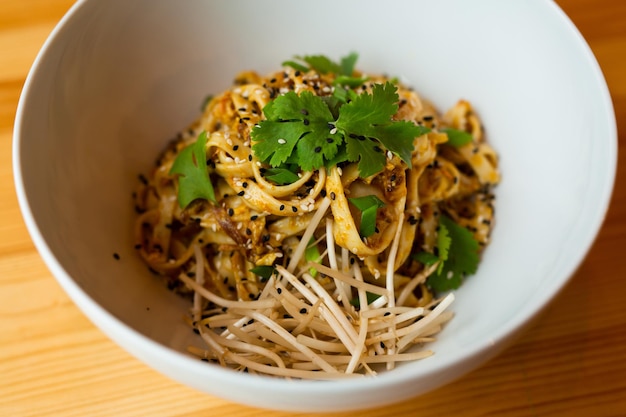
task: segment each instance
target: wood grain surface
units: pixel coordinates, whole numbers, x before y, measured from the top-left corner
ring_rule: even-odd
[[[35,249],[26,230],[18,207],[13,183],[11,153],[14,116],[23,83],[36,54],[53,28],[73,2],[69,0],[0,0],[0,237],[0,416],[263,416],[310,415],[272,412],[242,406],[203,394],[174,382],[149,368],[118,347],[90,323],[67,297],[45,266]],[[626,151],[626,0],[558,0],[559,4],[578,27],[596,55],[610,88],[618,122],[620,156],[614,196],[604,225],[589,254],[568,285],[537,322],[508,349],[479,369],[444,387],[420,397],[365,413],[369,416],[417,415],[426,416],[626,416]]]

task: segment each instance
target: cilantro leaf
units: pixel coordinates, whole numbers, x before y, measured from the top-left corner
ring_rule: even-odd
[[[370,304],[379,298],[380,298],[381,295],[368,292],[366,292],[366,298],[368,305]],[[354,297],[356,298],[353,298],[348,302],[355,307],[360,307],[360,300],[358,297]]]
[[[269,168],[265,170],[264,175],[265,178],[279,185],[284,185],[291,184],[295,182],[299,179],[298,175],[294,172],[287,168]]]
[[[262,121],[251,131],[251,137],[254,142],[252,149],[260,159],[267,162],[273,167],[277,167],[286,162],[295,150],[299,166],[305,171],[311,171],[324,165],[324,159],[331,159],[337,154],[341,139],[336,133],[331,134],[329,125],[334,119],[327,105],[317,96],[310,92],[306,91],[299,95],[294,92],[289,92],[269,102],[263,109],[266,119]]]
[[[346,76],[352,76],[355,68],[356,62],[358,59],[358,53],[353,52],[346,56],[341,58],[340,65],[341,70],[339,74]]]
[[[368,237],[374,234],[376,230],[376,223],[377,209],[385,206],[384,202],[374,195],[368,195],[363,197],[349,198],[349,200],[361,213],[361,221],[359,233],[363,237]]]
[[[308,55],[300,58],[308,64],[309,64],[310,68],[322,74],[333,73],[338,74],[342,73],[342,69],[340,65],[334,62],[327,57],[323,55]]]
[[[348,160],[352,162],[358,161],[358,167],[360,176],[366,178],[377,173],[383,169],[385,164],[386,158],[382,148],[374,141],[368,138],[352,135],[347,138],[346,148]]]
[[[446,128],[441,130],[446,133],[448,137],[448,141],[447,143],[455,147],[459,147],[472,142],[474,137],[469,133],[465,131],[452,128]]]
[[[479,261],[479,246],[477,242],[470,231],[456,223],[447,216],[442,215],[440,218],[440,225],[439,234],[444,229],[449,236],[440,240],[438,236],[438,244],[443,244],[439,250],[439,256],[443,263],[441,267],[427,279],[427,284],[432,287],[435,291],[440,292],[458,288],[466,275],[474,274],[477,269]],[[448,242],[449,246],[445,249],[446,243],[444,242]],[[444,261],[442,255],[446,255]]]
[[[336,123],[337,128],[345,132],[349,132],[358,137],[375,138],[389,150],[400,157],[407,165],[411,166],[411,154],[413,150],[413,139],[428,132],[427,128],[419,126],[407,121],[395,121],[391,119],[398,109],[398,102],[397,87],[388,82],[384,84],[375,84],[371,94],[364,93],[359,95],[348,103],[341,107],[339,117]],[[374,158],[378,162],[375,166],[369,167],[369,171],[378,172],[384,168],[384,158]],[[361,176],[368,176],[362,173]]]
[[[262,278],[263,282],[267,280],[276,272],[274,267],[273,266],[265,265],[261,265],[253,268],[249,270],[251,272],[257,275]]]
[[[214,192],[213,186],[208,175],[206,159],[206,149],[205,149],[207,138],[206,132],[202,132],[198,137],[196,142],[181,150],[175,160],[169,172],[170,175],[179,174],[178,182],[179,186],[178,193],[178,202],[181,208],[185,208],[193,201],[197,199],[205,199],[215,203],[217,202]]]
[[[427,266],[430,266],[434,264],[439,261],[441,261],[439,257],[429,252],[423,251],[424,252],[419,252],[411,256],[412,258],[413,259]]]
[[[354,77],[350,76],[340,75],[335,78],[333,84],[337,86],[347,86],[353,88],[359,87],[369,79],[366,77]]]
[[[308,67],[293,60],[283,61],[282,65],[291,67],[298,71],[305,72],[306,72],[310,69]]]

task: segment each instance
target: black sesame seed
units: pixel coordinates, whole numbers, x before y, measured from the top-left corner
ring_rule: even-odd
[[[325,189],[324,189],[320,191],[320,195],[323,197],[326,197],[327,193]]]
[[[247,182],[243,182],[242,185],[243,188],[247,188],[248,187],[248,183]]]
[[[234,151],[237,151],[239,149],[239,145],[234,145],[233,148]]]
[[[234,214],[234,210],[233,208],[229,208],[228,210],[228,214],[229,216],[233,216]]]
[[[320,153],[322,150],[321,146],[319,146],[314,149],[315,153]]]
[[[281,211],[285,209],[285,205],[280,205],[279,210],[281,210]]]
[[[305,308],[301,308],[299,312],[301,313],[299,314],[305,314],[307,313],[307,309]]]
[[[138,176],[139,180],[143,183],[142,184],[146,185],[148,184],[148,180],[146,178],[143,174],[139,174]]]
[[[115,260],[119,260],[120,259],[120,255],[117,253],[113,253],[113,257]]]
[[[308,124],[310,123],[308,119],[303,119],[303,124],[306,126],[310,125]]]
[[[245,193],[243,190],[238,193],[236,194],[239,196],[243,196]]]
[[[297,207],[293,206],[292,205],[292,210],[294,213],[298,211]]]
[[[330,195],[331,200],[335,200],[336,196],[337,195],[333,192],[331,192]]]
[[[254,221],[258,219],[258,215],[252,215],[250,218],[251,221]]]
[[[309,114],[308,110],[305,109],[301,109],[300,112],[301,114],[305,115],[305,116]]]
[[[133,247],[136,249],[140,249],[144,246],[141,244],[137,244]]]
[[[246,235],[248,235],[248,236],[252,234],[252,233],[251,229],[247,228],[246,229]]]
[[[277,288],[277,293],[280,294],[282,293],[282,289],[281,288]]]

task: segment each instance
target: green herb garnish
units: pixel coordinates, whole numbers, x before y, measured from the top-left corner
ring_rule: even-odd
[[[360,177],[367,177],[380,172],[384,167],[388,150],[410,165],[414,138],[429,132],[429,128],[406,121],[397,121],[392,119],[398,109],[399,97],[394,83],[374,84],[371,93],[358,94],[353,89],[363,84],[368,79],[354,76],[354,69],[358,55],[353,52],[337,63],[322,55],[309,55],[282,63],[300,71],[313,70],[322,74],[332,73],[336,75],[333,94],[321,97],[307,91],[300,94],[289,92],[270,101],[263,110],[266,119],[253,128],[250,136],[254,142],[252,149],[259,159],[274,168],[281,168],[288,163],[295,164],[306,171],[332,166],[342,162],[358,162]]]
[[[368,306],[370,304],[379,298],[381,297],[379,296],[381,295],[368,292],[366,292],[366,298]],[[357,297],[350,299],[350,304],[356,307],[360,307],[360,299]]]
[[[319,263],[321,260],[321,255],[318,247],[313,237],[312,236],[307,247],[304,254],[305,260],[309,262]],[[310,268],[309,272],[314,278],[318,271],[314,268]]]
[[[249,270],[251,272],[257,275],[263,279],[265,281],[267,281],[275,272],[275,268],[272,266],[261,265],[253,268]]]
[[[372,235],[376,232],[376,222],[377,210],[385,206],[384,202],[374,195],[365,196],[356,198],[349,198],[349,200],[361,213],[361,219],[359,232],[362,237],[368,237]]]
[[[441,215],[439,224],[437,242],[437,255],[425,252],[421,252],[413,255],[414,259],[426,265],[431,265],[438,261],[442,262],[437,269],[427,280],[428,285],[438,292],[446,291],[458,288],[466,275],[475,274],[479,261],[479,245],[469,230],[455,222],[447,216]]]
[[[287,168],[270,168],[265,170],[263,174],[265,178],[273,182],[278,185],[284,185],[291,184],[297,181],[300,177],[296,173],[291,170]]]
[[[193,201],[197,199],[205,199],[215,203],[217,202],[215,196],[213,186],[210,180],[207,168],[205,144],[207,140],[206,132],[202,132],[198,137],[196,142],[181,150],[174,162],[169,173],[170,175],[179,174],[178,183],[178,202],[181,208],[185,208]]]
[[[261,121],[250,133],[254,143],[252,148],[258,158],[273,167],[279,167],[288,161],[296,163],[306,172],[326,166],[339,154],[349,162],[358,162],[360,177],[368,177],[383,170],[386,159],[385,149],[400,157],[407,165],[411,166],[411,153],[413,149],[413,139],[426,133],[430,130],[407,121],[393,121],[392,117],[398,109],[398,97],[395,86],[390,83],[374,85],[372,94],[362,93],[349,102],[340,106],[338,110],[338,118],[334,117],[328,104],[320,97],[306,91],[299,95],[290,91],[268,103],[263,110],[266,120]]]
[[[467,144],[473,142],[473,136],[469,133],[465,131],[452,128],[446,128],[441,131],[446,133],[448,137],[448,141],[447,143],[455,147],[459,147]]]

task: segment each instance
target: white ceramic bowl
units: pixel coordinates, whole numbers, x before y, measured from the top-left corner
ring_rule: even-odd
[[[314,4],[284,0],[253,1],[90,0],[78,2],[56,28],[38,56],[24,88],[15,124],[14,161],[16,186],[27,227],[46,264],[74,301],[101,330],[138,358],[176,380],[205,392],[249,405],[287,410],[334,411],[376,406],[401,400],[435,388],[470,371],[500,351],[560,290],[586,254],[602,222],[612,189],[616,165],[616,128],[609,93],[595,59],[577,30],[553,2],[540,0],[516,1],[315,0]],[[433,346],[435,356],[368,379],[338,382],[291,381],[239,373],[198,361],[184,352],[194,336],[181,319],[189,305],[158,283],[134,253],[131,229],[135,215],[130,197],[139,173],[146,172],[168,139],[198,115],[204,95],[228,88],[235,73],[248,68],[265,74],[296,54],[324,53],[336,59],[352,50],[360,53],[358,68],[400,76],[443,110],[462,98],[470,99],[484,120],[489,140],[501,156],[502,183],[497,189],[497,225],[480,269],[456,292],[455,317]]]

